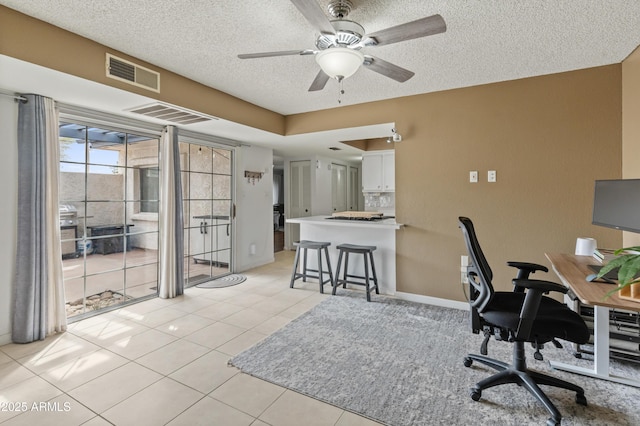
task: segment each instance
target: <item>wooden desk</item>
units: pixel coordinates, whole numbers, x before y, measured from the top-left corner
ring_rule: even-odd
[[[609,298],[605,298],[606,294],[615,287],[610,284],[603,283],[587,282],[585,277],[593,272],[587,265],[599,263],[590,256],[579,256],[567,254],[545,254],[551,263],[553,269],[564,285],[568,287],[583,304],[593,306],[594,310],[594,367],[590,369],[551,361],[550,365],[555,369],[567,371],[637,387],[640,387],[640,381],[628,379],[610,374],[609,367],[609,308],[624,309],[634,311],[640,311],[640,303],[629,301],[619,298],[617,294],[613,294]]]

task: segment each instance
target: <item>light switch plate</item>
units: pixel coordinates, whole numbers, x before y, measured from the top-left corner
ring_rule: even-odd
[[[470,171],[469,174],[469,182],[472,183],[477,183],[478,181],[478,172],[476,171]]]

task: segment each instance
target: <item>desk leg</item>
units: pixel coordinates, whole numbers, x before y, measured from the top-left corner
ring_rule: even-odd
[[[609,308],[604,306],[594,306],[594,370],[596,375],[600,375],[609,376],[609,363],[610,359],[609,354]]]
[[[609,351],[609,308],[602,306],[594,306],[594,365],[591,369],[558,362],[550,361],[550,366],[555,369],[570,372],[636,387],[640,387],[640,381],[625,378],[617,376],[611,375],[609,369],[610,354]]]

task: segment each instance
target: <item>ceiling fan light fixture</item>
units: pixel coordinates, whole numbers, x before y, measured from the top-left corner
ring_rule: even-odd
[[[347,48],[339,47],[335,47],[324,50],[318,53],[315,58],[317,62],[325,74],[332,78],[340,80],[350,77],[357,71],[364,61],[364,55],[359,51]]]

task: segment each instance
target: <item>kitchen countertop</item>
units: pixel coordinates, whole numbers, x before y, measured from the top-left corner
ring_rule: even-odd
[[[369,221],[365,220],[354,220],[326,219],[331,215],[320,215],[318,216],[291,218],[286,219],[286,223],[304,224],[323,225],[341,227],[375,228],[376,229],[398,229],[404,225],[396,222],[395,218]]]

